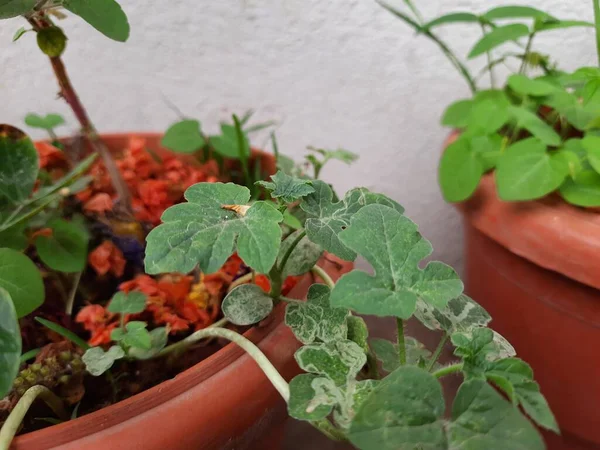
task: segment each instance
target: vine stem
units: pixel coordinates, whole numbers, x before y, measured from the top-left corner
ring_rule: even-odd
[[[330,439],[336,441],[346,441],[346,436],[327,419],[309,422],[322,433]]]
[[[495,89],[495,80],[493,68],[492,63],[493,60],[491,51],[487,51],[486,54],[488,64],[489,68],[490,81],[492,90],[493,89]],[[486,33],[486,29],[485,25],[481,22],[481,28],[484,36],[485,38]]]
[[[316,264],[311,270],[312,273],[322,279],[322,281],[332,290],[335,285],[335,284],[332,278],[328,275],[326,271]]]
[[[525,74],[525,70],[526,71],[529,54],[531,50],[534,37],[535,37],[535,32],[534,32],[529,35],[524,54],[522,63],[519,70],[519,74]]]
[[[406,365],[406,348],[404,330],[404,324],[403,319],[397,318],[397,329],[398,335],[397,339],[398,345],[399,360],[401,365]]]
[[[245,284],[253,281],[254,277],[254,273],[253,271],[249,273],[238,278],[232,282],[227,290],[228,294],[230,292],[237,287],[243,284]]]
[[[441,378],[448,375],[459,372],[461,371],[463,367],[463,363],[459,363],[451,365],[442,368],[432,374],[433,376],[437,378]]]
[[[432,356],[428,365],[426,369],[427,371],[431,372],[441,353],[445,345],[448,340],[449,336],[448,334],[444,334]]]
[[[46,387],[39,384],[28,389],[18,402],[11,412],[4,424],[0,430],[0,450],[9,450],[11,443],[25,416],[33,403],[38,397],[46,403],[61,420],[68,420],[69,416],[63,405],[62,400]]]
[[[234,331],[228,329],[216,327],[212,328],[208,328],[197,331],[177,344],[185,342],[185,345],[190,345],[197,342],[202,339],[212,337],[224,338],[240,346],[259,366],[273,385],[287,403],[290,397],[289,385],[269,360],[256,345],[246,338]],[[172,351],[175,344],[162,350],[157,356],[162,356]]]
[[[599,62],[600,64],[600,0],[593,0],[594,10],[595,23],[596,35],[596,43]]]
[[[275,263],[269,274],[271,285],[271,289],[269,294],[272,298],[277,299],[280,297],[282,290],[284,280],[283,279],[283,275],[285,267],[294,250],[305,236],[306,234],[304,229],[294,240],[286,251],[281,260],[280,264]]]
[[[99,137],[93,124],[90,119],[86,110],[80,100],[71,82],[64,64],[60,57],[49,57],[51,65],[60,88],[60,94],[69,105],[80,124],[83,133],[89,143],[95,152],[101,155],[107,171],[119,198],[119,204],[121,212],[132,218],[133,216],[133,210],[131,204],[131,195],[109,150]],[[44,20],[29,17],[28,20],[36,31],[52,26]]]
[[[477,87],[475,82],[469,71],[465,66],[445,43],[428,29],[424,28],[415,21],[402,12],[395,9],[385,3],[381,0],[376,0],[379,5],[402,20],[414,29],[417,33],[421,33],[428,37],[438,45],[443,52],[463,77],[467,83],[472,93],[477,93]]]

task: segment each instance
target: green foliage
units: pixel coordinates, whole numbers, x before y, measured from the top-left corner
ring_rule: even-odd
[[[118,342],[126,349],[131,348],[138,348],[142,350],[150,350],[152,347],[152,338],[147,328],[147,323],[140,321],[131,321],[126,324],[124,328],[118,328],[113,330],[110,336],[113,341]]]
[[[354,379],[366,362],[366,357],[362,348],[354,342],[347,340],[337,340],[331,342],[315,344],[309,344],[302,347],[296,352],[295,357],[300,367],[307,372],[321,375],[332,381],[338,386],[344,385],[348,381]]]
[[[468,296],[463,294],[450,300],[444,309],[439,309],[432,306],[421,300],[418,301],[415,316],[422,324],[431,330],[437,330],[444,331],[450,334],[457,331],[470,332],[475,328],[487,326],[491,319],[487,311]]]
[[[120,5],[114,0],[63,0],[62,6],[74,14],[79,16],[98,31],[111,39],[121,42],[125,42],[128,39],[130,31],[128,20]]]
[[[308,237],[304,236],[297,242],[303,233],[303,230],[298,229],[282,241],[280,250],[277,261],[277,264],[281,267],[282,262],[289,249],[294,246],[283,269],[283,278],[290,276],[298,276],[307,273],[317,262],[323,253],[322,248],[318,245],[311,241]],[[297,227],[301,227],[300,221]]]
[[[533,7],[516,5],[512,6],[503,6],[494,8],[485,13],[482,17],[489,21],[493,21],[501,19],[528,18],[544,20],[551,17],[550,15]]]
[[[306,156],[306,160],[313,167],[314,175],[314,179],[318,179],[323,168],[330,160],[337,160],[345,163],[349,165],[356,161],[358,159],[358,155],[347,150],[343,149],[329,150],[313,148],[314,147],[308,147],[309,150],[315,153]]]
[[[128,349],[128,356],[140,360],[150,359],[154,357],[164,348],[165,348],[168,342],[168,329],[165,327],[160,327],[154,329],[149,332],[150,338],[150,347],[145,349],[138,347],[132,347]]]
[[[402,213],[403,209],[398,203],[381,194],[375,194],[362,187],[348,191],[342,201],[334,201],[332,189],[329,185],[319,180],[315,180],[312,184],[315,191],[302,199],[301,207],[307,214],[307,219],[305,225],[307,235],[309,239],[327,251],[345,260],[352,260],[356,259],[356,253],[341,242],[338,235],[350,225],[350,218],[358,211],[366,205],[375,204],[385,205],[393,208]]]
[[[107,308],[109,312],[116,314],[137,314],[143,312],[146,307],[146,296],[144,293],[135,291],[127,293],[119,291],[113,297]]]
[[[2,125],[0,128],[0,205],[5,201],[15,204],[22,202],[30,196],[37,178],[39,168],[38,155],[32,141],[21,131],[15,128]]]
[[[36,322],[41,324],[50,330],[70,341],[85,351],[91,347],[82,339],[76,334],[70,330],[69,330],[54,322],[48,320],[41,317],[35,317]]]
[[[509,87],[521,95],[542,96],[549,95],[559,90],[559,87],[542,79],[531,79],[524,75],[520,74],[514,74],[509,77],[507,82]]]
[[[218,270],[236,250],[246,264],[261,273],[268,273],[277,258],[282,233],[279,224],[283,218],[276,208],[269,203],[261,201],[255,203],[246,210],[236,212],[223,206],[245,206],[250,198],[250,192],[247,188],[228,183],[199,183],[186,190],[185,196],[188,202],[174,206],[166,210],[162,217],[163,224],[153,229],[148,236],[145,261],[146,271],[152,274],[164,272],[189,272],[198,264],[204,273],[212,273]]]
[[[467,137],[461,137],[447,147],[442,156],[439,167],[439,181],[441,189],[445,199],[450,202],[460,202],[465,200],[471,196],[475,191],[484,172],[484,166],[480,155],[476,152],[471,140]]]
[[[181,153],[194,153],[202,149],[207,144],[203,135],[202,135],[200,122],[196,120],[192,120],[186,119],[171,125],[161,140],[161,145],[170,150]]]
[[[0,398],[4,398],[6,394],[10,391],[13,381],[19,372],[21,351],[21,335],[16,310],[9,294],[5,289],[0,288],[0,389]]]
[[[92,347],[85,352],[82,359],[86,366],[87,371],[94,376],[99,376],[110,370],[110,369],[116,361],[125,357],[125,352],[119,345],[113,345],[106,352],[100,347]]]
[[[213,149],[219,154],[225,157],[237,159],[247,158],[250,154],[250,145],[247,137],[244,133],[243,138],[241,152],[237,132],[235,125],[225,124],[221,124],[221,133],[222,134],[210,137],[210,143]]]
[[[424,29],[429,30],[432,28],[443,25],[458,23],[480,23],[480,17],[470,12],[459,12],[457,13],[452,13],[441,16],[429,22],[423,26]]]
[[[255,183],[260,186],[261,186],[270,191],[271,197],[282,201],[285,203],[292,203],[316,191],[315,190],[310,180],[301,179],[288,175],[282,171],[280,169],[276,174],[271,176],[271,182],[265,181],[259,181]]]
[[[42,51],[43,53],[52,58],[61,56],[65,49],[67,42],[67,38],[62,30],[59,27],[53,26],[52,27],[44,28],[37,32],[37,42],[38,46]]]
[[[30,113],[26,115],[24,122],[29,126],[33,128],[37,128],[47,130],[52,130],[57,127],[65,124],[65,120],[61,115],[52,113],[42,116],[34,113]]]
[[[381,361],[383,369],[388,372],[392,372],[401,366],[399,355],[399,346],[386,339],[372,339],[370,345],[375,354],[377,359]],[[431,357],[431,353],[422,343],[411,337],[405,337],[406,363],[409,365],[415,365],[421,367],[425,361]]]
[[[469,53],[469,58],[474,58],[494,49],[507,42],[516,41],[520,38],[529,35],[529,29],[526,25],[520,24],[511,24],[509,25],[499,26],[494,28],[476,43]]]
[[[6,19],[16,17],[27,13],[31,11],[36,4],[38,0],[0,0],[0,19]]]
[[[37,237],[35,241],[36,250],[42,262],[52,269],[61,272],[79,272],[84,269],[87,261],[87,255],[89,236],[87,229],[83,224],[72,221],[67,221],[63,219],[54,219],[48,223],[48,227],[52,230],[52,234],[49,236],[42,235]]]
[[[273,308],[273,299],[265,293],[259,286],[251,284],[245,284],[237,287],[228,293],[224,300],[221,307],[224,315],[231,323],[243,326],[258,323],[270,314]]]
[[[6,290],[14,303],[15,309],[19,318],[24,317],[39,307],[44,302],[44,286],[40,272],[34,263],[26,256],[20,252],[13,250],[4,248],[0,248],[0,287]]]
[[[431,244],[420,235],[415,224],[396,210],[382,205],[368,205],[354,214],[350,226],[340,233],[339,238],[344,245],[360,254],[373,266],[375,276],[356,270],[343,276],[338,282],[332,292],[331,301],[332,306],[349,308],[359,313],[383,316],[392,316],[407,319],[415,312],[417,300],[421,299],[438,308],[444,308],[449,300],[461,294],[463,285],[454,270],[441,262],[430,262],[423,270],[419,268],[420,261],[430,255],[432,251]]]

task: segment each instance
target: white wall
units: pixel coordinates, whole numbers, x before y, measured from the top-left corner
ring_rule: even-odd
[[[371,0],[173,0],[166,2],[139,0],[120,0],[131,21],[132,34],[128,44],[112,43],[75,17],[67,19],[62,25],[70,38],[65,59],[74,82],[100,131],[163,130],[177,117],[165,104],[165,96],[187,115],[200,118],[209,132],[227,113],[256,109],[260,118],[282,120],[279,136],[282,151],[301,157],[305,145],[342,146],[360,154],[362,162],[349,169],[333,164],[324,176],[334,181],[341,191],[359,184],[387,193],[405,205],[409,216],[419,223],[425,236],[432,240],[438,257],[452,264],[460,263],[461,237],[458,215],[442,201],[436,182],[437,159],[446,131],[437,124],[446,104],[469,93],[465,85],[434,44],[414,33]],[[13,45],[12,35],[24,22],[19,18],[0,24],[0,121],[19,125],[27,112],[59,112],[71,117],[66,106],[56,96],[57,89],[46,59],[35,47],[34,36],[29,33]],[[539,47],[559,57],[564,68],[596,64],[592,29],[549,32],[538,40]],[[427,19],[454,10],[484,11],[495,5],[518,3],[499,0],[416,0]],[[528,0],[532,4],[562,18],[592,19],[592,0]],[[461,55],[466,54],[479,32],[472,27],[454,26],[442,31]]]

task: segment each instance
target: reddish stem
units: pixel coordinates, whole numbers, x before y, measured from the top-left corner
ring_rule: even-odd
[[[60,88],[60,94],[69,105],[80,124],[83,134],[95,152],[101,155],[106,168],[119,199],[120,212],[126,214],[129,218],[133,218],[133,212],[131,204],[131,195],[110,152],[98,135],[94,126],[90,119],[73,86],[67,73],[65,65],[60,57],[50,57],[49,59]],[[37,20],[29,17],[29,21],[36,31],[51,26],[51,25],[42,20]]]

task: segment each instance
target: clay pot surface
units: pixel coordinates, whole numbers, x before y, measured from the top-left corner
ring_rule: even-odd
[[[277,435],[287,415],[285,403],[254,361],[234,344],[228,344],[218,352],[172,379],[125,400],[74,420],[16,437],[11,448],[15,450],[199,450],[244,449],[267,448],[264,438]],[[285,305],[281,304],[265,322],[250,329],[243,335],[256,344],[287,380],[301,372],[292,356],[300,345],[283,321]],[[148,148],[161,154],[160,135],[153,133],[132,133],[101,136],[111,150],[117,152],[126,146],[130,136],[145,138]],[[352,263],[341,261],[327,254],[319,264],[335,279],[352,269]],[[291,298],[304,298],[313,279],[307,274],[289,294]],[[263,169],[273,171],[275,166],[273,156],[255,151],[255,157],[261,157]]]

